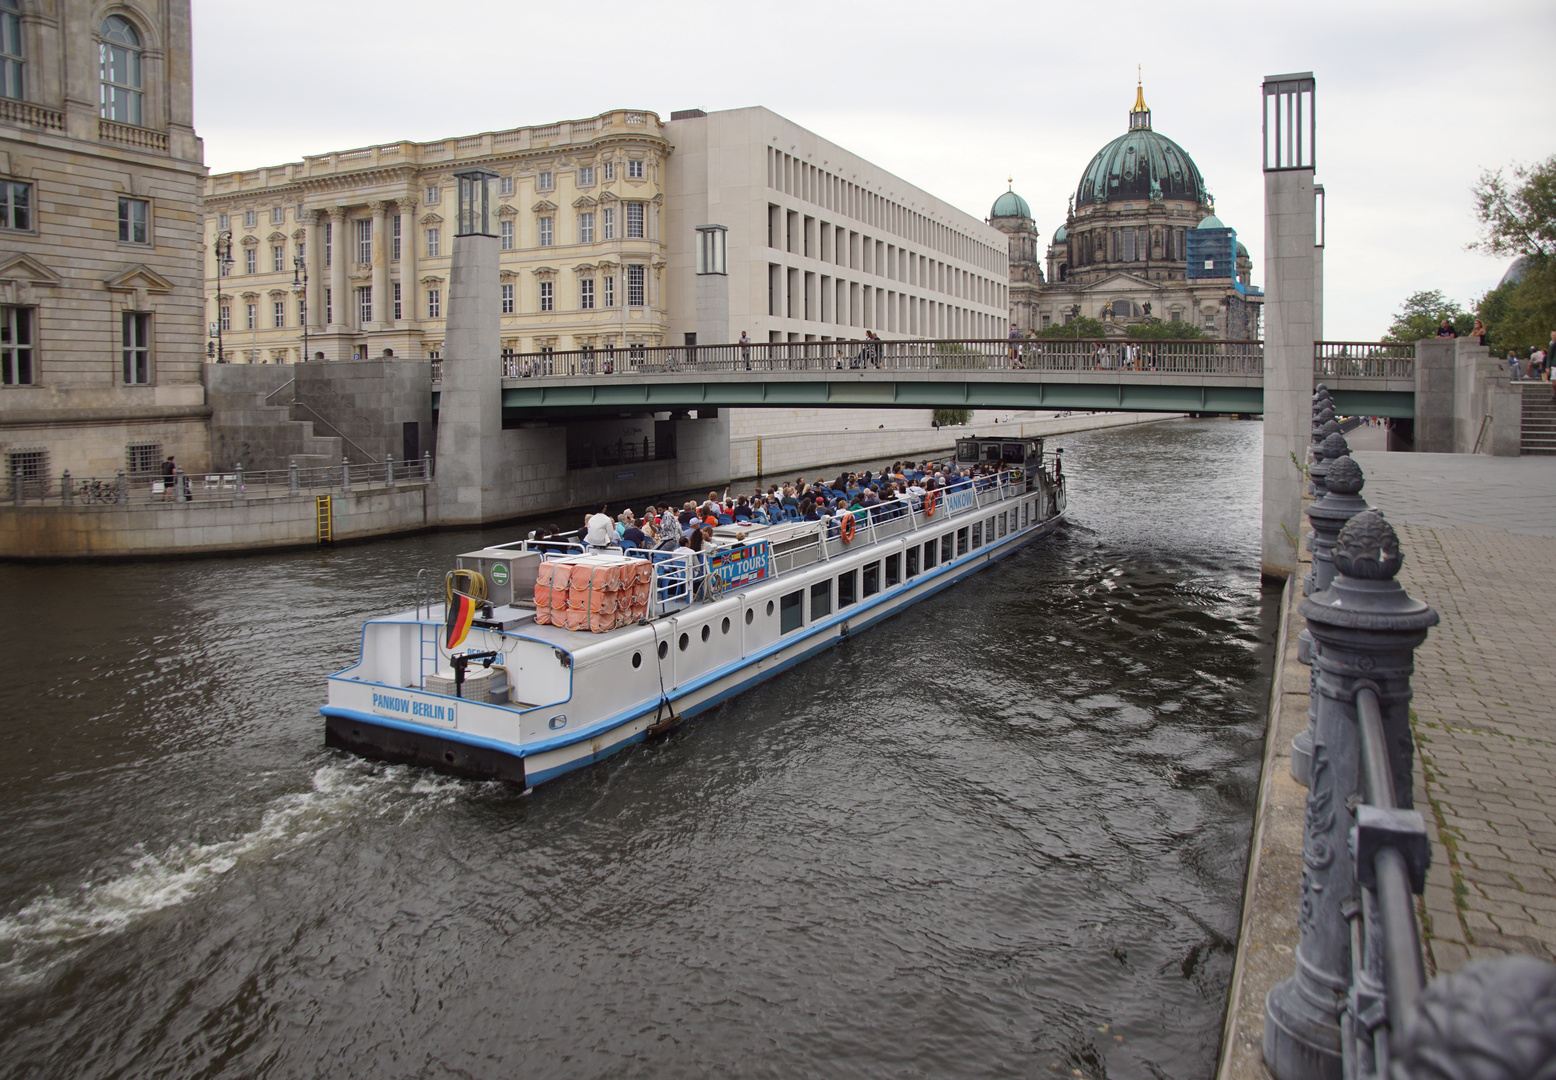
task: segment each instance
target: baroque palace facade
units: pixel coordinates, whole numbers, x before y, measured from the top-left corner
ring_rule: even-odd
[[[119,470],[154,473],[169,453],[193,467],[203,467],[208,448],[204,391],[200,235],[203,151],[192,125],[190,5],[188,1],[0,0],[0,440],[9,482],[27,493],[56,493],[62,475],[111,477]]]
[[[1128,337],[1130,327],[1153,321],[1190,323],[1212,338],[1240,340],[1259,338],[1263,293],[1251,285],[1251,257],[1232,231],[1215,216],[1213,203],[1197,165],[1179,144],[1155,131],[1140,87],[1126,133],[1104,145],[1085,169],[1064,221],[1044,251],[1026,200],[1009,190],[994,202],[988,222],[1008,237],[1010,257],[1010,319],[1021,331],[1037,331],[1081,317],[1102,320],[1111,336]]]
[[[664,345],[667,326],[663,278],[666,246],[662,226],[665,167],[670,145],[656,113],[616,109],[591,118],[424,143],[402,142],[307,157],[301,162],[211,176],[206,183],[205,246],[209,352],[228,362],[290,363],[305,358],[335,360],[372,357],[437,358],[441,353],[454,228],[455,172],[476,166],[493,170],[501,253],[502,347],[505,354],[598,347]]]

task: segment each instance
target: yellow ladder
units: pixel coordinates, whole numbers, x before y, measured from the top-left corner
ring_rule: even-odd
[[[333,538],[332,525],[332,512],[331,495],[316,495],[316,528],[317,542],[322,545],[332,543]]]

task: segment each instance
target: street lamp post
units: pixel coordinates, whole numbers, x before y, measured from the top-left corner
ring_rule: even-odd
[[[306,361],[310,358],[308,342],[308,327],[307,290],[308,278],[306,261],[303,256],[296,256],[294,260],[294,280],[292,284],[293,291],[299,296],[300,304],[300,316],[303,334],[303,345],[302,360]]]
[[[217,236],[214,247],[216,259],[217,283],[217,363],[225,363],[222,335],[222,280],[228,274],[233,263],[231,252],[232,248],[232,235],[230,231],[222,231]]]

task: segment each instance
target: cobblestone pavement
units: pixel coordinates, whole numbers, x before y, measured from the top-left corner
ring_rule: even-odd
[[[1433,835],[1433,860],[1425,898],[1428,956],[1438,972],[1451,972],[1471,959],[1520,951],[1556,961],[1556,668],[1556,598],[1542,589],[1543,575],[1529,572],[1556,562],[1556,458],[1504,459],[1463,455],[1388,454],[1359,451],[1354,454],[1367,479],[1363,494],[1396,525],[1406,556],[1400,579],[1410,593],[1437,608],[1442,620],[1416,654],[1413,713],[1418,755],[1415,797]]]

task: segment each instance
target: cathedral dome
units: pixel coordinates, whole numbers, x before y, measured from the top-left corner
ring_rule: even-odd
[[[1196,227],[1198,229],[1220,229],[1225,227],[1221,220],[1213,214],[1211,214],[1200,221]]]
[[[1062,224],[1055,232],[1052,238],[1054,243],[1062,243],[1067,241],[1067,229]]]
[[[1107,144],[1095,156],[1085,171],[1077,189],[1075,203],[1077,208],[1114,202],[1165,198],[1189,200],[1202,205],[1207,201],[1204,182],[1198,168],[1188,154],[1172,140],[1151,130],[1150,110],[1145,106],[1142,89],[1130,114],[1130,131]]]
[[[990,214],[991,218],[1013,217],[1032,218],[1029,207],[1024,198],[1009,190],[999,196],[994,203]]]

